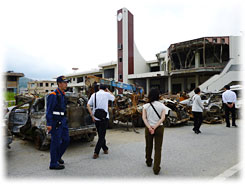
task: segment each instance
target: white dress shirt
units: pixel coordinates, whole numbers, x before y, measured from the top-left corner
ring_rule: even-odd
[[[103,91],[105,90],[102,90],[102,89],[97,92],[96,93],[96,109],[104,109],[107,113],[107,117],[109,120],[108,106],[108,102],[109,100],[114,101],[115,97],[111,94],[108,92]],[[88,102],[88,104],[92,107],[93,105],[92,112],[94,115],[95,111],[95,93],[93,93]],[[100,120],[95,117],[95,120],[99,121]]]
[[[204,107],[202,103],[200,95],[196,94],[195,94],[192,99],[193,99],[192,110],[192,111],[197,112],[203,112]]]
[[[223,92],[222,97],[223,103],[226,103],[227,105],[228,102],[235,103],[237,98],[236,95],[236,93],[230,90],[225,90],[227,91]]]
[[[148,123],[152,126],[156,125],[159,120],[159,117],[158,116],[150,104],[151,103],[146,103],[148,104],[144,104],[143,107],[146,110]],[[158,101],[154,101],[153,103],[152,101],[152,104],[158,113],[161,118],[162,111],[165,110],[166,112],[166,106],[162,103]]]

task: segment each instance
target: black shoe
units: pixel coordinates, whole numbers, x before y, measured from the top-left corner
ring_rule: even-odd
[[[202,133],[200,132],[202,131],[198,130],[197,129],[198,133]]]
[[[146,163],[147,167],[151,167],[152,165],[152,163]]]
[[[195,133],[197,134],[201,133],[199,131],[195,130]]]
[[[237,127],[239,126],[235,125],[237,124],[231,126]]]
[[[59,164],[64,164],[64,160],[61,159],[57,162],[59,162]]]
[[[161,167],[158,168],[160,169],[155,170],[153,167],[153,171],[155,175],[158,175],[161,169]]]
[[[230,126],[226,125],[226,127],[230,128]]]
[[[49,167],[50,170],[61,170],[65,168],[65,166],[63,165],[59,165],[55,167]]]

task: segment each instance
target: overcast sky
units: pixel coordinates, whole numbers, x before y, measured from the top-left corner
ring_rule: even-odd
[[[51,79],[59,75],[72,73],[72,67],[78,67],[80,71],[86,71],[92,69],[97,68],[99,64],[117,60],[117,21],[116,16],[117,10],[126,7],[134,16],[134,39],[138,49],[143,57],[147,60],[156,59],[156,53],[166,50],[170,44],[174,43],[207,36],[228,36],[232,35],[239,36],[243,35],[242,20],[242,1],[236,0],[225,0],[221,1],[209,0],[202,1],[194,0],[108,0],[71,0],[67,1],[59,0],[2,0],[0,3],[0,53],[4,54],[2,57],[3,71],[12,70],[16,72],[23,72],[26,77],[34,79]]]

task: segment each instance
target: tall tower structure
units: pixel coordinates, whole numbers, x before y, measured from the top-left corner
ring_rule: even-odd
[[[142,56],[139,53],[134,43],[134,17],[132,13],[128,10],[125,8],[123,8],[117,11],[117,53],[118,59],[117,57],[118,63],[118,81],[126,83],[130,83],[130,81],[128,81],[128,75],[133,74],[135,74],[141,72],[146,72],[147,68],[146,67],[146,62]]]

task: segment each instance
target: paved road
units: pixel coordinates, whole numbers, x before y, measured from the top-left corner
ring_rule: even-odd
[[[69,147],[63,158],[65,161],[65,170],[56,171],[48,169],[49,159],[49,151],[37,151],[32,143],[28,141],[16,138],[11,145],[12,148],[6,152],[6,175],[7,179],[12,178],[41,178],[67,177],[87,179],[104,177],[109,178],[147,178],[152,177],[166,179],[179,179],[183,178],[192,179],[213,179],[240,162],[240,132],[241,128],[226,128],[224,124],[220,124],[212,125],[204,124],[201,128],[202,133],[197,135],[193,133],[192,126],[182,126],[169,128],[165,128],[162,153],[162,161],[161,165],[162,169],[158,177],[153,174],[152,168],[146,167],[145,163],[144,154],[145,145],[144,140],[144,128],[138,129],[139,135],[131,130],[126,132],[125,127],[121,127],[113,130],[108,130],[107,134],[107,138],[109,149],[109,154],[105,155],[101,153],[99,159],[93,160],[92,156],[97,137],[94,141],[89,143],[73,142]],[[240,175],[235,173],[231,179],[237,179]],[[238,127],[242,121],[238,121]]]

